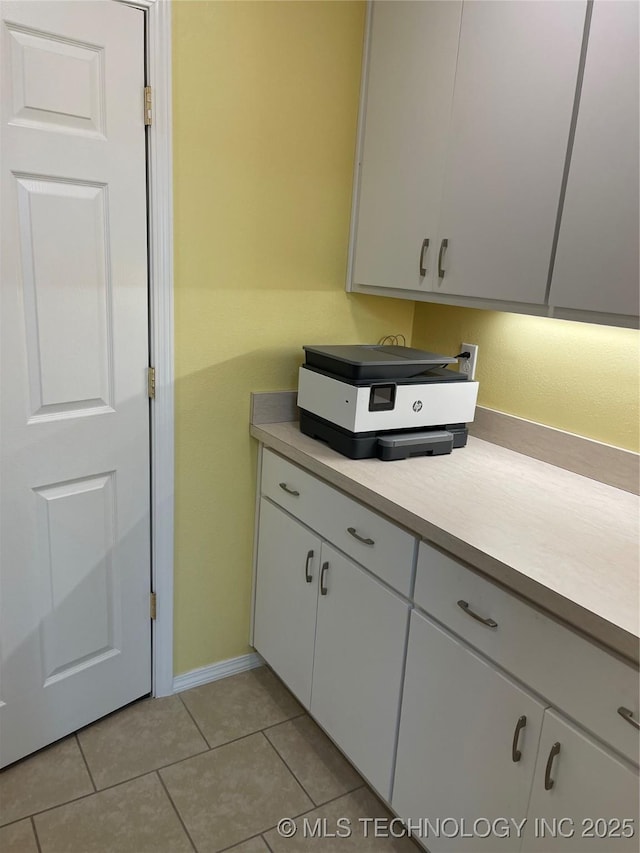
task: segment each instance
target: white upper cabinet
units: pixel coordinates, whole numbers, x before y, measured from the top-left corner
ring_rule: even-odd
[[[458,2],[405,2],[376,2],[371,9],[368,78],[364,107],[365,128],[361,154],[357,230],[352,281],[357,284],[408,289],[429,289],[429,280],[435,268],[439,208],[441,200],[462,4]]]
[[[462,17],[448,158],[438,248],[442,261],[436,282],[436,292],[484,298],[539,304],[544,303],[555,227],[575,95],[586,9],[584,2],[481,2],[465,2]],[[441,253],[442,241],[449,243]]]
[[[577,123],[551,288],[550,303],[558,307],[638,316],[639,312],[639,101],[639,81],[638,5],[634,2],[595,2],[593,9]]]

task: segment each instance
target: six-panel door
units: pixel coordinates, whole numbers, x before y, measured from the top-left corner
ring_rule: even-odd
[[[11,2],[1,4],[2,166],[0,194],[3,244],[0,282],[2,366],[1,586],[0,642],[2,657],[0,764],[11,762],[148,693],[151,687],[149,413],[146,379],[148,360],[146,165],[142,103],[144,83],[144,12],[119,3]]]

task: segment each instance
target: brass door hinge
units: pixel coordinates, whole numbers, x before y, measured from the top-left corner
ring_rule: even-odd
[[[144,125],[148,126],[152,124],[152,89],[149,85],[144,88]]]
[[[148,370],[147,380],[147,385],[148,395],[150,399],[155,399],[156,394],[156,390],[155,367],[149,367]]]
[[[150,592],[150,617],[152,620],[156,620],[157,606],[157,596],[155,592]]]

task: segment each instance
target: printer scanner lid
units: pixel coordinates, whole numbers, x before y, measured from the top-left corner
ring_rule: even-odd
[[[328,346],[304,346],[305,354],[305,364],[347,379],[368,380],[394,379],[415,376],[431,369],[457,363],[455,358],[435,353],[402,346],[388,345],[332,345]]]

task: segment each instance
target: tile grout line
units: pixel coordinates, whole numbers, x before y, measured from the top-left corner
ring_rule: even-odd
[[[74,735],[76,742],[82,757],[95,793],[98,791],[93,775],[90,768],[85,754],[80,742],[77,731]]]
[[[33,816],[28,819],[30,820],[35,839],[38,853],[42,853],[42,849],[39,838],[37,830]]]
[[[264,730],[260,732],[273,751],[293,777],[300,787],[307,798],[308,798],[315,808],[317,805],[309,793],[296,774],[279,752],[275,746],[267,736]]]
[[[256,839],[261,839],[261,834],[256,834],[238,842],[234,842],[231,846],[223,848],[223,849],[216,851],[216,853],[230,853],[238,847]]]
[[[283,757],[268,736],[267,732],[294,719],[299,719],[303,716],[307,716],[315,725],[315,721],[305,713],[285,721],[282,723],[278,723],[261,730],[267,739],[287,768],[292,774],[316,808],[320,808],[326,805],[363,787],[368,787],[366,783],[362,778],[355,767],[351,763],[335,745],[330,741],[331,744],[348,763],[354,770],[360,779],[360,783],[336,796],[324,801],[317,801],[312,797],[296,774]]]
[[[198,853],[198,849],[181,816],[178,809],[171,796],[167,787],[158,770],[155,770],[155,774],[159,780],[161,785],[165,792],[178,819],[195,853]]]
[[[365,789],[369,791],[371,790],[366,783],[365,783],[350,791],[339,795],[331,799],[319,806],[314,805],[313,808],[296,814],[287,816],[292,820],[296,821],[309,814],[335,802],[348,795],[354,793],[359,790]],[[277,829],[277,824],[264,830],[262,834],[264,836],[269,832]],[[272,848],[268,844],[270,851]],[[263,839],[267,842],[266,838]]]
[[[262,833],[261,836],[260,836],[267,848],[270,853],[273,853],[273,849],[270,845],[268,841],[265,836],[265,833]]]
[[[196,728],[199,733],[203,739],[209,750],[214,749],[211,745],[187,705],[182,698],[182,693],[176,694],[177,695],[183,707],[192,721]],[[182,692],[188,692],[187,690]]]
[[[300,719],[302,717],[309,716],[309,719],[312,719],[307,712],[308,711],[303,710],[302,712],[291,717],[289,717],[276,723],[266,726],[259,730],[265,732],[278,727],[294,720]]]

